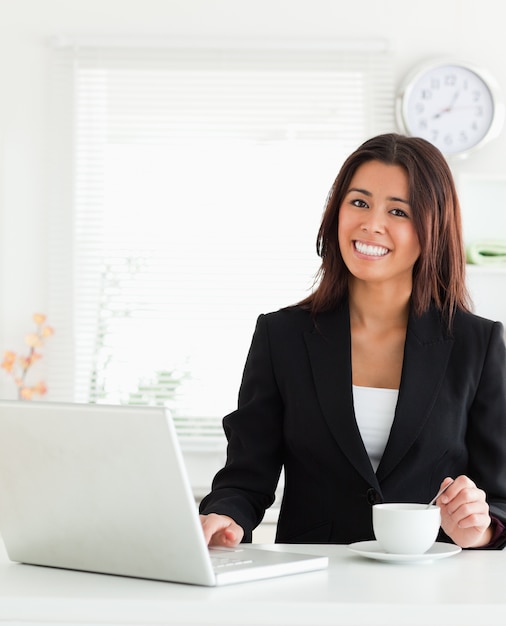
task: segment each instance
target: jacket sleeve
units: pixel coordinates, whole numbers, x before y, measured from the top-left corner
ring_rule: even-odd
[[[478,486],[486,492],[491,516],[503,523],[495,528],[503,529],[494,537],[493,548],[503,548],[506,544],[506,532],[503,528],[506,524],[506,354],[502,323],[496,322],[493,326],[483,364],[479,385],[470,411],[467,434],[470,474]]]
[[[267,317],[262,315],[258,319],[245,367],[241,384],[237,410],[225,417],[223,424],[228,443],[226,466],[218,472],[213,481],[212,490],[200,503],[201,514],[216,513],[231,516],[245,531],[244,541],[251,541],[252,531],[261,521],[267,508],[272,504],[282,465],[282,425],[283,405],[273,371],[267,321]]]

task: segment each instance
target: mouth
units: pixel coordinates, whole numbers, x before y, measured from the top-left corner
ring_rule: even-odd
[[[360,254],[372,257],[380,258],[386,256],[390,251],[389,249],[382,246],[368,244],[355,240],[353,243],[355,250]]]

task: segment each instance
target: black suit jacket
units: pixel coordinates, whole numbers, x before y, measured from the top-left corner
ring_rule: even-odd
[[[214,479],[212,492],[201,502],[201,513],[215,512],[231,516],[244,528],[246,542],[272,502],[281,470],[284,466],[285,484],[275,541],[286,543],[344,543],[373,539],[371,505],[383,501],[429,502],[446,476],[468,475],[486,494],[493,515],[506,522],[506,357],[502,324],[458,311],[450,334],[435,308],[418,318],[409,318],[399,396],[391,432],[376,474],[373,470],[356,423],[353,407],[349,310],[347,304],[334,312],[318,315],[315,320],[299,307],[259,316],[240,388],[238,409],[223,419],[228,442],[227,463]]]

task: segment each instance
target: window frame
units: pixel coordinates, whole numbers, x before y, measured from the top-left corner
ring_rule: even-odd
[[[339,55],[351,62],[357,58],[367,59],[363,67],[370,67],[366,101],[367,117],[361,136],[353,136],[346,147],[349,151],[368,136],[394,130],[393,83],[392,59],[386,40],[287,43],[271,46],[256,42],[245,42],[226,45],[216,42],[193,44],[162,40],[146,42],[140,39],[116,40],[107,38],[96,40],[79,40],[60,37],[54,42],[52,121],[53,138],[51,189],[52,193],[52,207],[49,234],[50,240],[49,317],[58,331],[53,343],[53,358],[47,367],[50,390],[49,399],[69,401],[91,401],[83,382],[87,375],[95,344],[93,335],[88,328],[83,328],[81,321],[83,313],[90,305],[85,292],[75,285],[75,273],[79,266],[79,243],[74,241],[76,224],[80,218],[75,209],[82,200],[81,176],[75,176],[79,169],[79,159],[76,155],[76,142],[79,138],[78,119],[78,82],[75,75],[83,67],[97,67],[108,55],[113,67],[124,50],[127,56],[146,55],[156,59],[156,53],[179,55],[191,63],[199,59],[204,63],[208,55],[245,59],[245,54],[258,54],[259,58],[293,58],[292,64],[312,55],[328,58]],[[201,420],[193,418],[180,423],[180,430],[186,434],[198,432],[197,440],[203,432]],[[91,229],[98,228],[100,223],[100,208],[87,207],[87,218]],[[100,153],[86,155],[89,160],[91,179],[102,164]],[[215,427],[205,428],[204,439],[215,435],[220,428],[221,415],[216,415]],[[88,259],[89,268],[93,266],[95,260],[92,254]],[[324,199],[325,192],[322,188],[320,196]]]

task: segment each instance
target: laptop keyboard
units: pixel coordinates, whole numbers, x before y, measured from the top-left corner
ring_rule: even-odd
[[[242,551],[226,550],[216,550],[210,550],[211,561],[214,569],[217,570],[240,565],[245,565],[253,563],[252,558],[245,558],[241,554]]]

